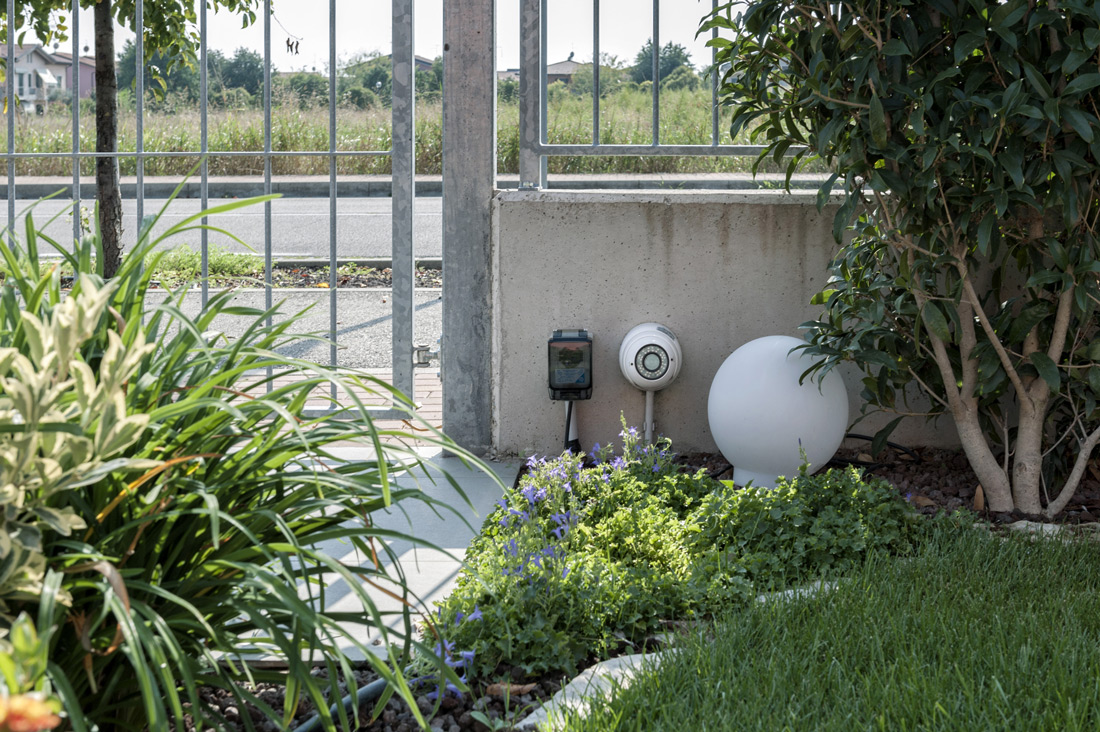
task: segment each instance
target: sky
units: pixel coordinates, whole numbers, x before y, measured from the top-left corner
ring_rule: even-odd
[[[274,14],[271,23],[272,62],[278,70],[325,70],[329,57],[329,30],[328,3],[323,0],[273,0]],[[338,62],[357,55],[372,52],[389,53],[391,40],[390,3],[385,0],[336,0],[336,42]],[[637,0],[600,0],[600,52],[612,54],[629,66],[640,48],[652,36],[653,22],[651,4]],[[592,59],[592,0],[548,0],[548,63],[565,60],[572,51],[575,59],[586,63]],[[659,42],[662,46],[671,41],[686,46],[697,69],[709,63],[710,51],[704,47],[705,39],[694,40],[700,18],[710,9],[711,0],[664,0],[660,14]],[[261,15],[256,25],[242,30],[239,17],[224,10],[217,13],[208,11],[208,47],[230,54],[241,46],[263,53],[263,24]],[[415,52],[431,59],[442,54],[442,0],[417,0],[415,8]],[[519,67],[519,0],[497,0],[497,69]],[[80,45],[91,47],[94,40],[92,10],[85,10],[80,16]],[[123,28],[115,34],[119,50],[134,34]],[[297,42],[298,55],[287,54],[287,39]],[[59,50],[71,50],[71,40]]]

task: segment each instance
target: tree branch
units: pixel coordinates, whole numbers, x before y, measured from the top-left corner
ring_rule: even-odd
[[[1074,494],[1082,478],[1092,452],[1100,440],[1100,427],[1096,427],[1083,442],[1070,475],[1054,501],[1049,503],[1043,514],[1052,518],[1062,511]]]

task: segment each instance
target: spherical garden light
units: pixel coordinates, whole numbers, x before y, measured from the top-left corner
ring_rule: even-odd
[[[721,452],[734,467],[733,481],[742,486],[751,480],[754,485],[774,486],[779,475],[794,476],[803,461],[803,452],[811,470],[821,466],[833,456],[843,439],[848,422],[848,400],[845,386],[839,374],[832,370],[822,380],[815,376],[799,383],[800,376],[814,363],[805,352],[791,350],[805,342],[789,336],[768,336],[745,343],[727,358],[714,377],[708,399],[708,415],[712,435]]]

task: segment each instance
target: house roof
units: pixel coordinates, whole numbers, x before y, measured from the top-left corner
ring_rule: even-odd
[[[54,52],[52,55],[55,59],[68,65],[71,65],[72,59],[72,53]],[[81,65],[93,67],[95,66],[95,61],[94,57],[86,56],[79,56],[79,62]]]
[[[548,65],[546,70],[547,74],[562,75],[572,75],[578,67],[585,65],[571,59],[572,55],[567,60]]]
[[[53,58],[46,48],[40,44],[14,44],[14,53],[17,58],[22,57],[31,53],[36,52],[45,57],[48,62],[52,62]],[[0,58],[7,58],[7,48],[6,44],[0,44]]]

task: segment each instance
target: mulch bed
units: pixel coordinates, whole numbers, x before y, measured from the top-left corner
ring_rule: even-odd
[[[901,448],[889,447],[873,458],[867,451],[855,449],[841,449],[828,467],[841,467],[852,464],[862,467],[866,473],[884,478],[922,514],[931,515],[939,511],[954,511],[963,507],[973,511],[983,518],[996,524],[1010,523],[1021,520],[1031,520],[1051,523],[1050,519],[1018,513],[992,513],[975,504],[976,489],[980,485],[962,452],[936,448]],[[1100,460],[1094,460],[1070,502],[1062,513],[1053,519],[1053,523],[1072,524],[1100,522]],[[678,461],[692,469],[703,468],[716,477],[728,479],[729,464],[720,454],[697,453],[679,456]]]
[[[272,283],[275,288],[309,288],[328,289],[331,285],[328,266],[304,266],[300,267],[272,267]],[[336,288],[392,288],[392,271],[389,267],[380,269],[353,267],[339,267],[336,284]],[[263,269],[259,268],[254,271],[233,276],[212,275],[210,279],[210,287],[218,289],[252,287],[262,287],[265,279]],[[416,268],[415,273],[414,288],[439,288],[442,284],[442,273],[440,269]],[[163,289],[178,287],[184,282],[166,280],[156,283]]]

